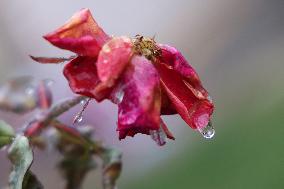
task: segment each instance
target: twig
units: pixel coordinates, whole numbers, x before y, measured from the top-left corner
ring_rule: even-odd
[[[39,134],[42,129],[45,128],[50,125],[51,122],[59,116],[78,104],[83,100],[87,99],[87,97],[83,96],[75,96],[77,97],[70,98],[62,101],[54,105],[49,109],[48,110],[41,113],[39,117],[33,118],[31,118],[33,119],[27,123],[29,124],[24,125],[23,129],[24,133],[25,136],[30,137]]]

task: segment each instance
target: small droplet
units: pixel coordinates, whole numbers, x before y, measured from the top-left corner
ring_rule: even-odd
[[[122,89],[121,91],[116,94],[117,102],[120,103],[122,102],[124,95],[124,93]]]
[[[210,121],[207,126],[202,129],[199,129],[199,131],[202,135],[204,138],[209,139],[213,138],[215,134],[215,131],[211,123],[211,121]]]
[[[74,119],[73,123],[81,123],[83,120],[83,116],[81,115],[76,115]]]
[[[82,100],[80,102],[81,105],[85,105],[87,101],[86,99]]]
[[[25,89],[25,93],[30,96],[31,96],[35,93],[35,89],[32,87],[28,87]]]
[[[54,83],[54,80],[49,79],[45,79],[44,82],[45,83],[47,87],[51,87]]]

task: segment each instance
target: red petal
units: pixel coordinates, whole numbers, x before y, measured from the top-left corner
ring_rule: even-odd
[[[68,58],[58,57],[37,57],[30,55],[31,59],[32,59],[37,62],[39,63],[46,64],[57,64],[62,63],[66,61],[69,61],[75,58],[75,56],[72,56]]]
[[[69,20],[61,27],[55,31],[44,36],[44,38],[54,45],[60,48],[72,51],[80,55],[85,56],[91,56],[96,57],[104,43],[109,40],[109,36],[102,30],[93,18],[89,10],[87,9],[82,9],[73,15],[70,20]]]
[[[44,81],[40,81],[37,88],[35,90],[37,96],[37,100],[36,102],[38,107],[42,109],[46,109],[50,108],[50,107],[52,103],[52,94],[46,82]]]
[[[171,68],[176,71],[181,75],[182,75],[185,82],[188,86],[189,89],[193,92],[196,97],[201,99],[208,98],[209,98],[208,93],[203,87],[200,80],[198,75],[196,72],[190,65],[179,51],[175,48],[168,45],[164,45],[160,44],[159,47],[160,47],[162,51],[162,55],[160,59],[160,61],[164,63]]]
[[[69,81],[69,85],[73,92],[79,94],[93,98],[94,98],[98,101],[100,101],[104,99],[109,96],[110,90],[111,89],[105,90],[103,90],[99,92],[95,89],[100,83],[99,77],[98,79],[97,73],[96,66],[95,67],[96,58],[86,57],[77,57],[77,58],[73,60],[65,66],[64,70],[64,74],[68,81]]]
[[[164,89],[163,87],[161,90],[161,115],[168,115],[177,114],[177,112],[174,106],[168,96],[167,93]]]
[[[158,130],[160,123],[160,107],[161,103],[158,73],[150,61],[143,57],[139,56],[134,56],[132,59],[130,64],[125,72],[121,81],[123,84],[124,90],[123,88],[124,95],[122,101],[118,104],[119,109],[118,122],[119,139],[123,139],[127,136],[133,136],[137,133],[149,134],[149,130]]]
[[[103,84],[109,87],[113,86],[115,82],[128,64],[131,57],[132,51],[132,43],[130,38],[126,37],[122,36],[124,37],[115,37],[105,44],[99,54],[97,64],[98,75]]]
[[[171,133],[162,119],[160,120],[161,122],[160,123],[162,128],[165,133],[167,137],[168,138],[174,140],[175,140],[175,138],[172,133]]]
[[[211,101],[207,99],[197,97],[187,85],[184,81],[184,77],[178,72],[173,69],[166,64],[160,63],[157,62],[155,65],[160,75],[161,79],[161,83],[164,89],[167,93],[175,108],[180,115],[185,121],[188,125],[195,129],[199,128],[200,129],[204,128],[208,123],[213,112],[214,107]]]

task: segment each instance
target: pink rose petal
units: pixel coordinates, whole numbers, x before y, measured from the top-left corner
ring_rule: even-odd
[[[137,133],[149,134],[149,130],[158,130],[160,123],[160,111],[161,103],[159,83],[159,79],[158,74],[151,62],[144,57],[140,56],[134,56],[131,61],[121,80],[124,86],[124,92],[122,101],[118,105],[118,123],[119,139],[123,139],[127,136],[133,136]]]

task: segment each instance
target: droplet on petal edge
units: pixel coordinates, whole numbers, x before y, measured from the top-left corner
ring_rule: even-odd
[[[215,134],[215,130],[213,126],[212,125],[211,121],[209,121],[208,125],[205,127],[201,129],[198,129],[198,130],[202,135],[204,138],[209,139],[213,138]]]

